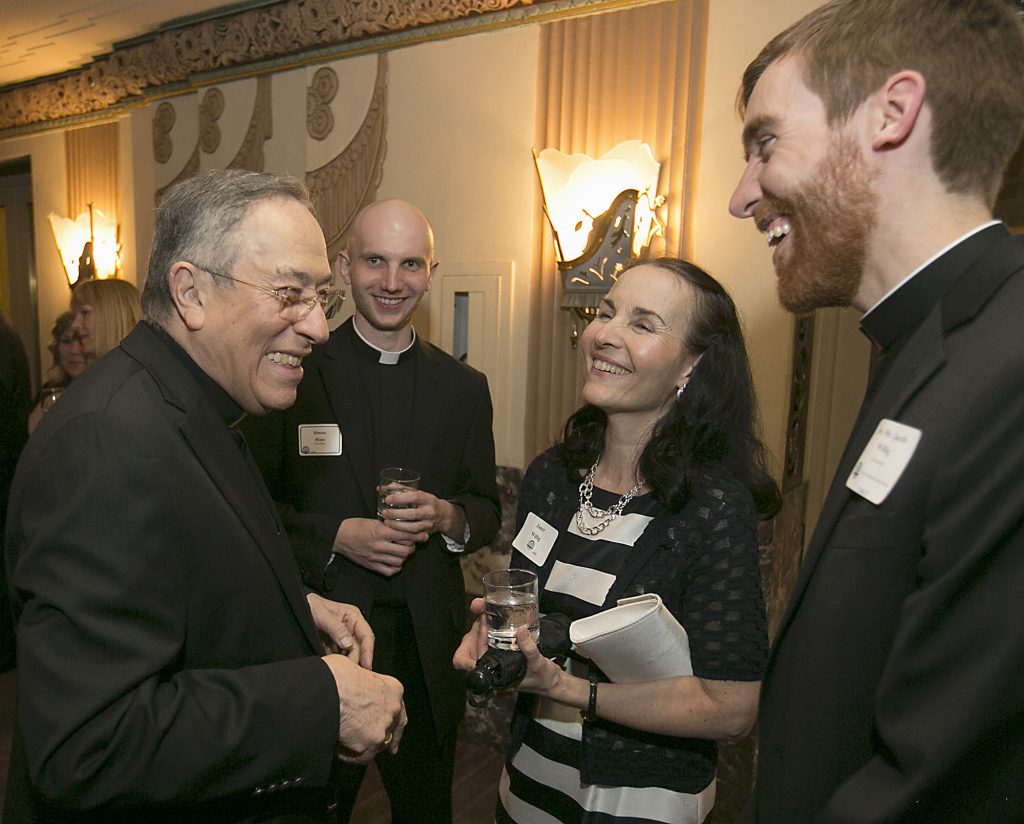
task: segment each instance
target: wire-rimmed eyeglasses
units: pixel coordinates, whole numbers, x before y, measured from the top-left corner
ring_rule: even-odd
[[[257,284],[201,266],[197,264],[191,264],[212,275],[243,284],[275,296],[280,304],[279,310],[282,317],[294,322],[305,319],[318,304],[328,320],[334,317],[343,304],[346,296],[341,290],[330,288],[317,291],[312,297],[299,286],[286,286],[273,288]]]

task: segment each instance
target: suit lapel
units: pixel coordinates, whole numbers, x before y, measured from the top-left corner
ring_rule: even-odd
[[[897,420],[900,412],[921,387],[946,361],[944,337],[950,330],[974,317],[991,296],[1019,266],[1020,253],[1010,254],[1014,245],[1024,243],[1021,238],[1008,236],[1005,229],[992,233],[992,244],[959,263],[965,269],[912,335],[873,397],[861,410],[836,471],[773,645],[773,653],[787,629],[840,516],[854,494],[846,486],[846,480],[882,417]],[[961,253],[970,252],[969,248],[953,249],[953,260]]]
[[[418,347],[413,405],[414,413],[411,419],[411,430],[408,442],[406,461],[409,467],[419,472],[422,476],[421,487],[431,469],[431,461],[433,446],[431,434],[438,429],[435,417],[435,404],[431,401],[436,396],[439,364],[426,345],[417,339],[416,346]]]
[[[941,313],[937,305],[913,334],[882,381],[873,397],[862,407],[832,481],[776,637],[775,647],[784,634],[813,574],[814,570],[843,511],[854,495],[846,486],[846,480],[882,418],[898,420],[899,413],[919,389],[945,362],[941,328]]]
[[[180,432],[202,468],[210,477],[246,529],[274,572],[285,597],[313,650],[319,651],[322,646],[314,626],[290,548],[275,522],[276,517],[264,504],[264,496],[238,447],[223,422],[204,399],[198,385],[185,368],[147,326],[140,324],[132,340],[126,340],[121,346],[147,368],[161,386],[166,403],[174,409]]]
[[[342,329],[331,336],[318,366],[319,377],[323,384],[325,401],[333,416],[333,420],[341,426],[342,442],[342,455],[356,480],[368,512],[376,512],[376,459],[373,447],[373,429],[370,417],[370,405],[366,399],[366,389],[362,386],[357,370],[351,366],[359,355],[351,344],[352,329]]]

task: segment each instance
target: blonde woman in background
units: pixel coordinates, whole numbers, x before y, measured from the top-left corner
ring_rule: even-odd
[[[69,363],[58,362],[57,352],[64,357],[63,334],[57,339],[62,316],[54,327],[54,336],[57,347],[54,363],[55,367],[60,366],[67,376],[68,383],[100,357],[116,347],[142,317],[139,293],[135,286],[127,281],[118,279],[87,280],[75,286],[71,299],[71,320],[66,332],[69,337]],[[45,388],[30,416],[28,426],[30,434],[35,429],[45,412],[59,397],[61,391]],[[67,384],[58,384],[62,388]]]
[[[88,280],[77,285],[72,293],[71,309],[75,316],[71,328],[81,341],[87,365],[116,347],[141,318],[142,314],[138,290],[132,283],[119,279]]]

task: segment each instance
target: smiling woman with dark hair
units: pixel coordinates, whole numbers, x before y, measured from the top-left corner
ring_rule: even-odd
[[[581,657],[570,658],[564,669],[540,655],[524,627],[516,638],[529,663],[514,717],[509,759],[500,786],[498,822],[588,822],[636,821],[699,824],[715,802],[716,739],[742,738],[752,727],[767,648],[766,622],[759,575],[756,522],[777,512],[780,494],[765,467],[764,450],[756,434],[755,402],[747,357],[734,303],[721,286],[698,267],[678,259],[660,258],[624,270],[580,339],[587,368],[582,407],[568,419],[561,442],[534,460],[523,479],[516,528],[541,520],[555,537],[546,543],[515,540],[511,566],[537,571],[541,586],[540,611],[579,619],[612,607],[619,598],[655,592],[688,633],[693,675],[638,683],[609,683],[595,665]],[[455,666],[470,670],[486,647],[486,626],[481,616],[456,653]]]

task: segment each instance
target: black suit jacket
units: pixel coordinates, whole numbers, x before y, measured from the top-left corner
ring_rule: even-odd
[[[22,342],[17,333],[0,313],[0,537],[4,529],[10,487],[19,456],[27,438],[27,420],[31,404],[31,389],[28,362]],[[13,626],[2,562],[0,564],[0,673],[12,667],[15,659]]]
[[[307,359],[295,406],[284,412],[245,422],[246,432],[275,500],[285,505],[282,509],[305,582],[333,600],[355,604],[368,616],[385,579],[339,555],[332,558],[332,546],[342,520],[349,518],[376,518],[376,472],[370,408],[352,362],[357,356],[350,319]],[[420,489],[463,506],[471,534],[465,551],[472,552],[492,540],[500,525],[500,506],[496,483],[491,403],[486,377],[428,343],[418,340],[413,422],[406,465],[421,473]],[[464,677],[453,669],[450,661],[465,629],[465,595],[459,555],[447,551],[440,534],[419,545],[400,572],[408,608],[416,627],[415,644],[425,677],[437,731],[453,730],[464,710]],[[343,438],[341,456],[303,456],[299,454],[298,425],[338,423]]]
[[[759,768],[752,817],[761,822],[939,822],[943,824],[1024,821],[1024,433],[1024,238],[1010,236],[1002,229],[988,230],[945,255],[938,266],[955,267],[953,284],[888,366],[876,391],[863,407],[829,493],[772,650],[761,696]],[[886,418],[922,430],[919,445],[889,496],[877,506],[846,488],[847,477],[881,419]]]
[[[318,657],[322,651],[288,544],[266,493],[210,399],[156,331],[142,323],[120,345],[72,384],[31,437],[14,482],[6,547],[19,620],[18,729],[21,739],[13,760],[6,820],[143,821],[323,821],[340,711],[333,677]]]

